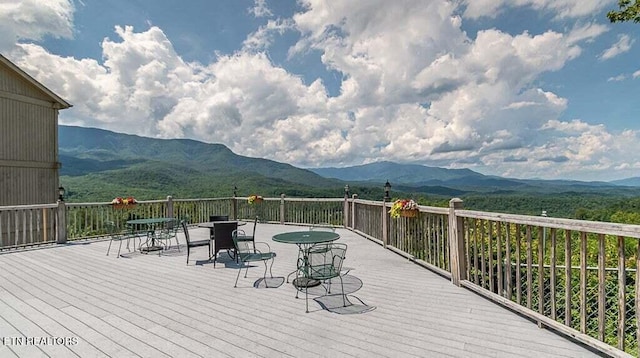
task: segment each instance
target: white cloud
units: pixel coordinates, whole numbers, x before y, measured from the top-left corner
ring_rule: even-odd
[[[19,1],[0,1],[0,38],[0,52],[8,52],[14,48],[16,42],[26,40],[40,40],[46,36],[50,36],[56,38],[71,38],[73,35],[73,15],[75,10],[72,2],[67,0],[50,0],[46,1],[36,0],[23,0]]]
[[[616,76],[608,78],[607,81],[610,82],[618,82],[622,81],[626,79],[626,75],[622,74]]]
[[[632,76],[634,79],[640,77],[640,70],[636,71],[632,74]]]
[[[261,17],[269,17],[273,16],[273,15],[272,11],[267,7],[266,0],[254,0],[254,5],[253,7],[249,9],[249,12],[258,18]]]
[[[225,144],[239,154],[267,158],[302,166],[349,165],[383,159],[455,167],[489,168],[492,173],[533,177],[579,177],[581,167],[594,172],[599,168],[632,167],[639,161],[623,153],[638,144],[638,132],[612,133],[605,128],[580,121],[563,122],[558,119],[568,106],[567,100],[537,84],[541,74],[560,70],[582,53],[582,46],[607,30],[597,23],[571,27],[564,33],[552,31],[511,35],[495,29],[480,30],[474,40],[465,35],[453,1],[412,1],[398,3],[381,0],[361,2],[345,1],[307,0],[301,3],[303,10],[291,19],[270,20],[246,39],[241,50],[206,64],[185,62],[162,30],[156,26],[137,33],[131,26],[115,26],[116,39],[103,40],[103,61],[57,56],[34,44],[23,44],[11,54],[15,62],[75,106],[61,113],[61,123],[91,126],[161,138],[183,137]],[[320,79],[308,84],[300,77],[274,65],[264,51],[276,40],[275,35],[294,30],[300,31],[301,40],[291,48],[290,57],[317,51],[323,64],[343,75],[339,95],[331,97]],[[536,2],[537,6],[554,8],[550,2]],[[566,0],[562,9],[573,9]]]
[[[250,51],[261,51],[269,48],[274,40],[274,36],[278,34],[281,35],[286,31],[293,29],[293,24],[291,20],[287,19],[280,19],[276,20],[269,20],[266,25],[262,26],[255,32],[249,35],[243,43],[243,49]]]
[[[619,36],[618,41],[600,55],[600,60],[607,60],[615,57],[630,50],[632,45],[634,41],[628,34],[623,34]]]
[[[494,17],[501,13],[506,12],[509,7],[528,7],[538,11],[545,11],[553,13],[557,19],[576,18],[585,17],[609,7],[616,0],[463,0],[462,3],[465,7],[464,16],[469,18],[490,17]]]

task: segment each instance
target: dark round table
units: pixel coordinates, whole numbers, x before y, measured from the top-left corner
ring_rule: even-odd
[[[334,232],[324,231],[313,231],[300,231],[277,234],[272,237],[272,240],[276,242],[298,245],[303,261],[307,262],[308,251],[311,246],[315,244],[332,242],[339,239],[340,235]],[[302,277],[298,277],[293,280],[293,285],[297,288],[311,287],[319,285],[321,283],[316,280],[312,280]],[[298,271],[297,269],[288,276]]]

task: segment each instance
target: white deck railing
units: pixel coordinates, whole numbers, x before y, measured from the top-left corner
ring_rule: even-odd
[[[628,352],[638,356],[640,278],[637,269],[640,262],[640,226],[464,210],[460,199],[452,199],[449,208],[421,206],[419,217],[391,219],[388,212],[392,203],[356,199],[312,199],[282,198],[266,198],[262,203],[250,205],[246,198],[174,199],[143,201],[132,207],[117,209],[108,203],[61,203],[48,205],[0,207],[0,244],[3,249],[105,236],[104,221],[112,221],[124,229],[127,219],[160,216],[186,218],[192,223],[209,221],[209,215],[228,215],[233,218],[251,220],[257,216],[264,222],[288,224],[322,224],[346,227],[451,280],[454,284],[465,287],[532,318],[542,326],[548,326],[613,356],[624,356]]]

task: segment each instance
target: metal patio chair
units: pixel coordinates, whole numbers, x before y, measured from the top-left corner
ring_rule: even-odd
[[[186,221],[181,221],[181,226],[185,236],[187,251],[187,259],[186,263],[188,266],[190,252],[192,248],[199,247],[207,246],[209,250],[208,253],[209,259],[211,258],[211,254],[212,250],[211,241],[210,239],[192,241],[190,238],[188,229]]]
[[[263,277],[266,287],[268,287],[267,277],[266,279],[267,268],[269,269],[270,277],[274,278],[271,270],[277,253],[271,251],[270,246],[264,242],[256,242],[253,240],[247,240],[243,239],[244,233],[242,230],[234,230],[232,236],[238,260],[242,266],[239,268],[234,287],[237,287],[238,280],[243,267],[246,266],[245,277],[246,278],[250,266],[249,262],[255,262],[262,261],[265,266]],[[258,245],[262,246],[266,249],[260,250],[255,247]],[[271,259],[271,264],[269,267],[266,263]]]
[[[324,287],[327,294],[331,294],[332,279],[339,278],[341,287],[341,293],[343,301],[343,307],[346,307],[346,298],[344,292],[342,265],[345,258],[347,248],[347,244],[335,243],[326,243],[316,244],[310,247],[304,258],[299,258],[298,263],[298,271],[305,279],[318,281]],[[308,283],[304,286],[306,306],[306,312],[309,313],[308,304],[308,288],[313,285]]]
[[[161,251],[168,249],[171,245],[171,241],[175,240],[178,251],[180,251],[180,247],[178,239],[177,234],[181,226],[181,222],[177,219],[173,219],[165,224],[156,234],[155,240],[164,246],[163,250],[160,250],[159,255],[163,252]]]
[[[122,241],[127,241],[127,248],[129,252],[129,241],[132,235],[125,231],[118,230],[114,222],[112,221],[105,221],[104,225],[109,236],[110,236],[110,240],[108,248],[106,255],[109,256],[111,246],[114,241],[119,241],[119,246],[117,256],[119,259],[122,243]],[[135,240],[134,245],[135,247]]]

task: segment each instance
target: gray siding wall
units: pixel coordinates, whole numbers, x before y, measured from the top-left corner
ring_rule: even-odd
[[[57,198],[58,176],[57,125],[58,111],[48,97],[37,88],[0,64],[0,206],[54,203]]]

